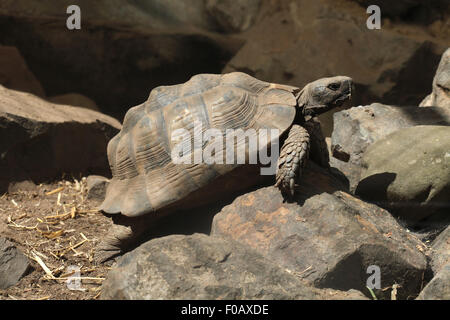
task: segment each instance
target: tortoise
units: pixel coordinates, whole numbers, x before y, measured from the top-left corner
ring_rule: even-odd
[[[307,84],[303,89],[286,85],[264,82],[240,71],[226,74],[198,74],[183,84],[158,87],[152,90],[147,101],[130,109],[125,116],[122,129],[108,144],[107,153],[113,177],[108,185],[105,198],[99,209],[113,216],[114,225],[97,249],[96,256],[97,262],[104,262],[122,253],[135,244],[137,240],[157,218],[181,209],[187,209],[213,203],[229,192],[244,189],[261,181],[261,175],[254,169],[262,164],[178,163],[173,162],[172,152],[175,147],[173,136],[179,128],[195,134],[195,122],[203,124],[202,129],[215,128],[224,131],[228,129],[254,129],[257,133],[264,129],[278,129],[281,148],[276,167],[276,185],[287,199],[292,197],[308,157],[323,167],[329,167],[329,157],[325,141],[316,116],[342,104],[351,97],[352,79],[344,76],[323,78]],[[208,143],[199,143],[190,154],[208,147]],[[266,142],[272,148],[279,148],[272,138]],[[250,156],[246,148],[246,160]]]

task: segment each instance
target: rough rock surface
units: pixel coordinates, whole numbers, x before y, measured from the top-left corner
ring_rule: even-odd
[[[375,142],[400,129],[420,125],[450,125],[450,111],[436,107],[425,108],[413,107],[403,107],[391,106],[378,103],[374,103],[370,105],[355,107],[335,113],[334,116],[334,128],[331,140],[332,157],[330,159],[330,164],[344,173],[350,182],[350,189],[353,193],[360,180],[361,168],[361,160],[367,147]]]
[[[79,6],[83,16],[81,22],[90,23],[96,21],[101,21],[118,25],[136,25],[163,28],[169,26],[176,26],[193,27],[209,31],[233,32],[242,31],[249,27],[257,14],[261,0],[243,0],[227,1],[205,0],[191,0],[187,2],[175,0],[98,0],[94,3],[89,0],[79,0],[75,2],[68,0],[60,0],[57,4],[52,0],[43,0],[38,4],[33,1],[21,0],[4,0],[0,5],[0,14],[16,17],[21,16],[28,17],[32,19],[53,18],[67,18],[66,9],[69,5],[75,4]],[[234,27],[229,31],[228,27]]]
[[[441,60],[433,80],[432,89],[432,93],[423,100],[420,106],[436,106],[445,108],[450,109],[450,48],[448,48],[442,56]]]
[[[245,299],[365,299],[362,294],[354,291],[346,292],[340,292],[333,290],[319,290],[311,287],[294,275],[249,248],[242,247],[239,243],[201,234],[195,234],[190,236],[176,235],[155,239],[144,244],[123,256],[109,273],[102,287],[101,299]]]
[[[9,184],[8,189],[8,193],[20,192],[27,191],[35,191],[37,187],[35,183],[33,181],[27,180],[23,180],[25,181],[14,181]]]
[[[357,84],[358,95],[356,104],[368,104],[376,99],[388,103],[411,104],[417,105],[429,91],[429,87],[442,54],[450,42],[449,10],[432,3],[420,7],[429,7],[438,13],[437,17],[433,14],[433,24],[423,24],[415,4],[410,9],[410,0],[403,0],[400,12],[408,12],[398,17],[399,23],[393,23],[383,18],[382,30],[368,30],[366,26],[367,14],[364,6],[350,0],[278,0],[192,0],[188,2],[173,0],[78,0],[83,15],[81,30],[71,31],[64,28],[67,6],[74,3],[69,0],[43,0],[38,2],[30,0],[3,0],[0,4],[0,29],[5,31],[1,43],[17,47],[50,96],[57,95],[72,91],[91,97],[103,111],[121,118],[127,108],[145,100],[150,90],[158,85],[182,83],[197,73],[243,71],[267,81],[290,84],[300,87],[323,76],[340,74],[351,76]],[[386,6],[395,7],[390,1],[385,0]],[[414,17],[413,22],[409,18],[409,12]]]
[[[431,255],[431,267],[434,273],[438,273],[441,268],[445,265],[450,265],[450,226],[440,233],[438,237],[433,241]]]
[[[450,300],[450,264],[447,264],[441,269],[427,285],[421,292],[417,299],[420,300]]]
[[[100,113],[82,108],[51,104],[31,94],[10,90],[0,86],[0,193],[6,189],[10,181],[21,181],[30,179],[36,182],[45,179],[52,179],[62,174],[95,173],[109,175],[109,166],[107,161],[106,150],[107,142],[120,130],[120,123],[116,120]]]
[[[323,76],[340,74],[352,77],[355,83],[358,94],[355,98],[355,104],[367,104],[373,101],[382,101],[389,104],[418,105],[425,95],[429,93],[429,87],[442,54],[448,46],[449,39],[448,24],[444,18],[441,26],[436,25],[436,37],[431,37],[425,26],[417,27],[404,24],[393,26],[383,21],[382,30],[369,30],[366,25],[367,15],[366,8],[350,1],[319,0],[318,1],[302,0],[295,1],[267,1],[260,18],[246,35],[247,42],[225,67],[224,72],[243,71],[263,80],[300,86]]]
[[[366,203],[346,193],[338,191],[333,194],[323,192],[313,196],[307,192],[303,195],[307,200],[297,198],[297,203],[286,203],[276,188],[266,187],[239,197],[214,217],[211,235],[221,236],[233,239],[244,245],[250,246],[271,260],[298,274],[303,278],[313,282],[315,286],[343,290],[354,289],[366,292],[367,268],[371,265],[379,265],[381,272],[381,288],[389,287],[396,283],[403,287],[398,292],[399,299],[418,295],[422,276],[426,268],[426,259],[422,252],[424,248],[422,243],[403,229],[388,212],[374,205]],[[389,291],[378,291],[377,297],[389,296]]]
[[[29,262],[26,256],[21,253],[14,245],[13,243],[5,239],[0,237],[0,289],[5,289],[16,284],[27,272],[29,270],[30,266]]]
[[[450,209],[450,144],[450,126],[416,126],[399,130],[391,134],[369,146],[365,152],[362,161],[362,165],[365,169],[361,174],[361,179],[356,189],[355,193],[365,199],[379,204],[408,222],[417,222],[433,213],[438,209]]]
[[[0,46],[0,85],[1,85],[10,89],[32,93],[41,97],[45,96],[44,90],[39,82],[29,69],[26,63],[20,53],[15,47],[7,46]]]
[[[221,31],[230,32],[241,32],[247,30],[254,22],[259,11],[262,0],[206,0],[206,10],[213,18]]]
[[[410,16],[410,19],[416,22],[420,22],[424,24],[431,22],[439,17],[440,10],[445,12],[448,7],[448,2],[445,0],[430,0],[426,1],[418,0],[398,0],[394,1],[388,0],[353,0],[359,3],[366,9],[369,5],[378,5],[383,15],[392,18],[400,18],[404,16]]]
[[[48,96],[60,95],[69,92],[77,92],[93,99],[103,112],[113,115],[121,119],[127,109],[146,100],[151,89],[160,85],[170,85],[187,81],[192,75],[200,73],[219,73],[225,64],[242,44],[243,40],[215,32],[219,27],[214,18],[208,13],[204,0],[179,1],[175,0],[96,0],[82,0],[75,2],[81,9],[81,30],[69,30],[64,26],[69,15],[65,13],[68,6],[75,3],[70,0],[53,1],[6,0],[0,2],[0,29],[3,30],[2,43],[17,47],[24,57],[34,74],[38,77]],[[241,16],[248,14],[241,11]]]
[[[434,276],[424,289],[422,291],[417,299],[428,300],[449,300],[450,298],[450,227],[448,227],[436,237],[432,244],[431,251],[431,258],[430,265],[433,272]]]

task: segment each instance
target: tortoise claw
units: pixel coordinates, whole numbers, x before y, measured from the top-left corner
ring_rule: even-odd
[[[295,190],[295,188],[294,190],[295,184],[294,180],[292,177],[290,180],[290,193],[293,198]]]

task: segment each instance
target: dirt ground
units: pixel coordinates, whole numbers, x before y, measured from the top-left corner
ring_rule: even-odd
[[[0,236],[9,239],[29,258],[32,268],[28,274],[16,285],[5,290],[0,290],[0,299],[53,300],[70,300],[98,299],[100,292],[100,288],[109,267],[95,264],[93,258],[95,247],[106,233],[112,222],[96,210],[98,202],[86,198],[86,186],[85,179],[75,180],[63,181],[50,184],[42,184],[38,186],[32,186],[30,191],[19,191],[0,195]],[[75,266],[79,268],[81,280],[81,285],[76,287],[73,277],[77,275],[71,270]],[[68,281],[72,281],[68,287]]]

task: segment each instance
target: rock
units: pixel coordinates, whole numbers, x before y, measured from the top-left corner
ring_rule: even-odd
[[[420,125],[450,125],[450,112],[444,109],[435,107],[428,108],[410,107],[401,107],[385,105],[377,103],[370,104],[372,105],[355,107],[334,114],[334,128],[331,140],[332,157],[330,159],[330,164],[344,173],[350,182],[350,189],[353,193],[360,180],[361,166],[361,160],[368,146],[394,132],[400,129]]]
[[[344,110],[348,108],[348,106],[343,105],[345,106],[337,107],[316,117],[319,119],[321,125],[321,129],[323,134],[325,138],[331,138],[334,126],[333,119],[335,113]]]
[[[450,109],[450,47],[443,54],[435,76],[433,80],[432,93],[425,98],[419,106],[436,106],[445,108]]]
[[[45,93],[40,83],[29,69],[26,63],[17,48],[10,46],[0,46],[0,85],[4,86],[11,89],[32,93],[38,96],[44,97]]]
[[[238,243],[201,234],[194,234],[189,236],[175,235],[155,239],[145,243],[133,251],[126,254],[122,257],[108,274],[102,288],[101,299],[189,299],[202,299],[206,300],[225,299],[328,299],[364,299],[363,294],[354,291],[345,293],[332,290],[320,290],[310,287],[304,282],[269,260],[252,250],[242,246]]]
[[[262,0],[206,0],[206,9],[215,20],[220,29],[221,30],[227,32],[241,32],[247,30],[254,22],[260,8]]]
[[[424,24],[429,23],[439,18],[439,11],[443,11],[448,10],[448,3],[444,0],[431,0],[427,1],[415,0],[398,0],[394,1],[386,0],[355,0],[365,8],[371,5],[377,5],[379,6],[383,17],[397,18],[406,16],[409,17],[409,22],[424,23]]]
[[[214,20],[209,14],[206,8],[205,0],[192,0],[188,2],[173,0],[135,0],[135,6],[134,10],[138,12],[143,17],[147,16],[147,19],[153,19],[152,24],[159,24],[161,27],[169,25],[190,26],[207,30],[214,31],[218,28]],[[123,16],[122,20],[132,21],[129,17]],[[130,9],[134,8],[129,4],[124,5]],[[138,21],[141,23],[149,23],[145,21]],[[110,8],[108,10],[114,10],[116,9]]]
[[[256,250],[269,259],[298,274],[303,278],[313,283],[316,287],[343,290],[355,289],[369,294],[366,288],[366,282],[370,276],[367,272],[367,268],[372,265],[380,266],[381,275],[381,288],[389,287],[396,283],[401,285],[397,296],[402,299],[419,294],[422,276],[426,269],[426,259],[420,250],[424,250],[424,245],[405,231],[388,212],[374,205],[362,201],[342,191],[337,191],[331,194],[322,191],[313,196],[307,189],[293,204],[285,202],[276,187],[266,187],[239,197],[230,205],[226,206],[214,218],[211,235],[229,238]],[[378,298],[388,298],[389,291],[375,290]]]
[[[450,300],[450,288],[449,290],[450,277],[450,227],[448,227],[438,235],[433,242],[431,248],[431,258],[430,265],[433,272],[434,276],[424,289],[422,291],[417,299],[426,300]]]
[[[167,23],[189,26],[193,26],[210,31],[215,31],[229,33],[240,32],[249,28],[254,22],[262,0],[223,0],[219,1],[215,0],[192,0],[188,2],[173,0],[137,0],[137,5],[143,12],[151,18],[158,21],[163,25],[167,25]]]
[[[416,126],[399,130],[391,134],[369,146],[365,152],[362,161],[362,165],[365,169],[361,174],[361,179],[354,193],[365,199],[377,203],[408,222],[417,222],[432,214],[438,209],[449,209],[450,189],[450,126],[433,126]]]
[[[450,264],[446,264],[426,286],[421,292],[417,299],[420,300],[450,300],[450,285],[449,287],[450,279]]]
[[[38,3],[28,0],[2,1],[0,5],[0,28],[3,32],[2,43],[18,47],[30,67],[46,89],[48,96],[55,96],[75,91],[94,100],[103,112],[121,119],[129,108],[145,101],[153,88],[162,85],[170,85],[187,81],[192,75],[200,73],[220,73],[226,63],[242,44],[243,40],[214,32],[218,27],[213,17],[207,12],[205,0],[192,0],[188,2],[173,0],[100,0],[96,1],[84,0],[77,1],[82,13],[81,30],[68,31],[65,27],[67,16],[66,9],[74,1],[62,0],[57,2],[46,0]]]
[[[355,104],[366,104],[376,101],[382,101],[388,104],[418,105],[427,93],[441,55],[448,46],[450,35],[439,33],[434,37],[430,37],[425,28],[416,28],[405,25],[388,26],[384,24],[381,32],[366,29],[366,21],[368,17],[365,8],[348,1],[319,0],[321,1],[298,0],[296,1],[266,1],[262,9],[261,17],[245,35],[247,42],[228,63],[222,72],[242,71],[263,80],[279,83],[284,83],[300,87],[318,78],[339,74],[352,77],[356,86]]]
[[[106,193],[106,189],[109,183],[109,179],[106,178],[101,176],[92,175],[87,177],[87,198],[92,200],[103,201],[105,197]]]
[[[14,182],[16,181],[11,182],[8,187],[8,193],[11,193],[23,191],[36,191],[37,186],[33,183],[35,182],[28,180],[24,180],[26,181],[20,181]]]
[[[444,265],[450,265],[450,226],[440,233],[438,237],[433,241],[431,255],[431,267],[434,273],[436,274],[442,269]]]
[[[35,182],[52,179],[59,177],[63,174],[94,173],[109,175],[109,167],[106,153],[107,143],[120,129],[120,123],[116,120],[100,113],[82,108],[51,104],[31,94],[10,90],[0,86],[0,193],[13,181],[31,180]]]
[[[0,238],[0,289],[5,289],[16,284],[21,278],[27,274],[31,267],[28,260],[26,256],[21,253],[14,245],[13,243],[3,238]]]
[[[48,98],[48,102],[49,101],[56,104],[60,104],[81,107],[100,112],[99,108],[93,100],[87,97],[77,93],[70,93],[66,94],[55,96]]]

